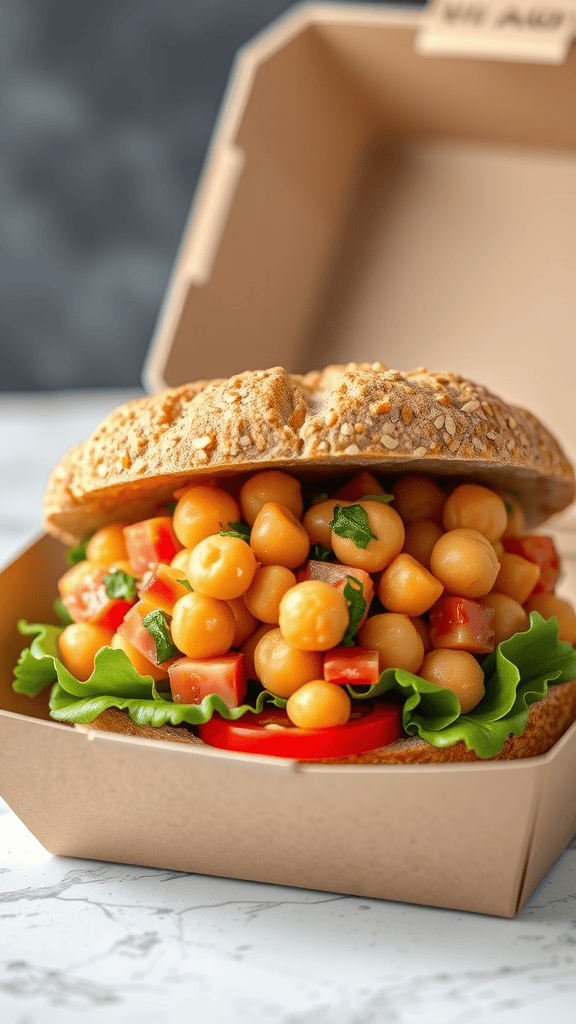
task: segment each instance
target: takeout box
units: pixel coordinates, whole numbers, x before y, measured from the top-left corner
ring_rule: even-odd
[[[573,200],[576,123],[575,52],[558,66],[498,60],[417,55],[414,48],[425,14],[379,7],[299,7],[244,50],[238,59],[159,323],[147,370],[153,388],[279,363],[296,372],[331,361],[376,360],[404,369],[424,363],[457,369],[543,415],[575,456],[569,333],[573,328],[576,208]],[[16,632],[16,620],[50,621],[57,580],[65,567],[62,545],[44,536],[2,574],[0,788],[5,799],[48,850],[58,854],[126,862],[467,910],[511,917],[522,907],[576,830],[573,766],[576,758],[576,724],[546,755],[524,761],[413,766],[331,766],[306,764],[74,729],[48,720],[47,694],[31,700],[11,690],[12,670],[24,641]],[[576,550],[572,544],[566,558],[568,592],[576,598]]]

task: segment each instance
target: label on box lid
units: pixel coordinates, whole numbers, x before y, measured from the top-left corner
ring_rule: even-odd
[[[461,0],[433,0],[423,13],[421,27],[416,35],[415,46],[416,52],[422,55],[468,57],[483,59],[511,60],[538,63],[562,63],[576,35],[576,0]]]

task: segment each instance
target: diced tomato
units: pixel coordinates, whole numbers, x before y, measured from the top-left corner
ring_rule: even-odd
[[[352,501],[357,501],[368,495],[380,495],[385,493],[384,489],[377,479],[369,471],[361,471],[336,492],[333,497],[338,499]]]
[[[351,648],[341,645],[327,651],[324,660],[324,680],[341,685],[374,685],[379,679],[379,657],[377,651],[359,647]]]
[[[365,612],[358,626],[358,630],[366,620],[374,592],[374,587],[372,578],[369,573],[361,569],[336,563],[313,560],[309,560],[297,574],[297,582],[309,580],[320,580],[329,584],[339,590],[343,590],[347,582],[347,576],[352,576],[359,582],[362,588],[362,595],[366,603]]]
[[[92,622],[114,632],[118,630],[126,615],[134,605],[133,601],[118,598],[116,599],[109,599],[96,616],[90,620]]]
[[[402,735],[400,706],[392,703],[380,702],[373,704],[353,701],[351,718],[346,724],[327,728],[301,729],[293,726],[285,711],[273,706],[257,715],[248,713],[236,721],[229,721],[216,714],[207,722],[198,727],[199,737],[209,745],[224,749],[310,761],[345,757],[385,746],[398,740]]]
[[[123,620],[134,601],[117,598],[109,598],[106,593],[104,581],[109,572],[106,568],[87,562],[88,569],[83,572],[62,599],[63,603],[73,620],[77,622],[86,621],[99,625],[108,630],[115,631]]]
[[[554,544],[550,536],[527,535],[516,537],[503,537],[503,543],[506,551],[520,556],[540,566],[540,576],[531,594],[535,595],[554,591],[555,586],[560,574],[560,560]]]
[[[153,574],[139,590],[139,596],[146,599],[153,606],[161,609],[171,615],[175,602],[190,592],[190,587],[181,582],[185,577],[184,571],[165,564],[159,564]]]
[[[172,696],[175,703],[184,704],[200,704],[208,694],[217,694],[229,708],[238,707],[246,695],[247,688],[244,656],[241,652],[207,659],[195,659],[187,657],[179,659],[170,666],[168,671]]]
[[[484,654],[494,650],[494,635],[493,622],[495,614],[493,609],[484,606],[475,601],[461,597],[445,595],[441,597],[429,612],[430,628],[430,637],[433,647],[465,650],[471,653]]]
[[[142,576],[151,569],[155,569],[159,563],[169,564],[175,555],[182,547],[175,535],[172,526],[172,518],[168,516],[160,516],[133,524],[124,528],[124,534],[130,563],[132,571],[136,576]]]
[[[117,628],[117,632],[126,638],[141,654],[155,665],[168,665],[167,661],[162,663],[158,660],[155,640],[148,630],[143,626],[143,618],[150,612],[154,610],[154,606],[150,605],[147,601],[142,600],[133,606],[125,617],[123,621]]]

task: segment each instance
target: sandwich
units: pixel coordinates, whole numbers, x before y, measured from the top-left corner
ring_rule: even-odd
[[[61,625],[20,623],[21,632],[33,638],[15,670],[15,689],[33,696],[49,686],[52,718],[85,729],[104,729],[151,738],[317,762],[394,764],[522,758],[543,754],[576,719],[576,613],[556,592],[562,569],[552,538],[535,530],[574,499],[575,475],[558,442],[537,418],[454,373],[396,372],[378,364],[348,364],[297,376],[278,368],[242,373],[227,380],[201,381],[127,403],[108,416],[89,439],[68,452],[51,474],[44,501],[45,528],[70,547],[56,605]]]

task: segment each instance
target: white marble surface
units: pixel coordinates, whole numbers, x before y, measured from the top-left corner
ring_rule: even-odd
[[[0,1020],[6,1024],[66,1024],[82,1020],[92,1024],[146,1024],[183,1019],[206,1024],[466,1024],[473,1021],[500,1024],[540,1024],[544,1018],[568,1024],[576,1020],[576,841],[572,844],[515,921],[462,913],[142,868],[56,858],[46,852],[7,807],[0,802]],[[121,397],[116,393],[92,397],[0,397],[0,477],[5,485],[0,494],[0,557],[4,560],[38,531],[40,500],[48,470],[67,445],[82,438]]]

